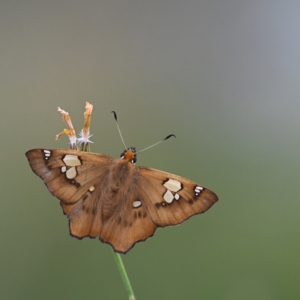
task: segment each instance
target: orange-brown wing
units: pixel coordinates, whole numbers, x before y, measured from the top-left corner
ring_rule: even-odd
[[[152,236],[158,226],[164,227],[165,226],[179,224],[194,214],[203,213],[215,203],[218,199],[216,195],[211,191],[185,178],[168,173],[153,169],[140,167],[133,167],[135,173],[130,182],[123,187],[116,196],[115,202],[122,204],[116,207],[113,213],[108,220],[104,223],[100,236],[101,240],[112,245],[115,251],[125,253],[131,249],[136,242],[143,241]]]
[[[115,209],[110,218],[104,223],[100,234],[100,238],[103,242],[108,243],[113,247],[115,251],[122,253],[126,253],[133,247],[136,242],[143,241],[154,234],[157,227],[150,215],[146,205],[144,205],[144,200],[138,189],[136,189],[136,183],[132,182],[129,186],[124,186],[123,189],[126,188],[126,192],[120,191],[116,196],[115,202],[120,203]]]
[[[139,189],[141,197],[144,199],[143,203],[146,207],[154,223],[162,227],[179,224],[181,223],[193,215],[203,213],[211,207],[214,203],[218,201],[218,198],[214,192],[194,182],[180,176],[146,167],[138,167],[139,183]]]
[[[156,229],[156,225],[153,222],[146,207],[143,203],[144,199],[141,198],[140,191],[138,185],[139,179],[135,165],[125,159],[116,159],[110,169],[110,175],[107,179],[107,192],[103,194],[104,205],[103,209],[103,213],[105,220],[100,234],[100,238],[103,242],[108,243],[118,252],[125,253],[131,249],[136,242],[144,240],[153,235]]]
[[[82,238],[86,236],[94,237],[99,236],[102,226],[102,201],[100,201],[102,192],[101,187],[109,171],[109,168],[113,160],[111,157],[104,155],[71,150],[34,149],[27,152],[26,155],[32,169],[44,182],[52,194],[60,200],[64,213],[68,215],[69,220],[70,234],[78,238]]]
[[[179,176],[148,168],[137,168],[129,162],[120,159],[113,162],[112,158],[104,155],[68,150],[49,150],[37,149],[26,152],[26,155],[34,172],[41,177],[52,194],[61,200],[61,206],[68,217],[71,235],[80,238],[87,236],[94,237],[99,236],[102,241],[108,243],[118,252],[125,253],[131,249],[136,242],[144,240],[153,235],[158,226],[176,225],[195,214],[204,212],[219,199],[213,192]]]

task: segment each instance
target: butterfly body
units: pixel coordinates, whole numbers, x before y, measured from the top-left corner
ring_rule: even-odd
[[[146,167],[135,166],[136,157],[134,148],[130,148],[121,154],[121,158],[115,159],[105,155],[74,150],[36,149],[28,151],[26,155],[32,169],[44,182],[52,194],[59,199],[64,213],[68,216],[71,235],[78,238],[89,237],[99,237],[102,242],[109,243],[117,252],[125,253],[131,249],[136,242],[144,240],[153,235],[157,227],[162,227],[178,224],[195,214],[203,213],[213,205],[218,199],[213,192],[185,178],[169,173]]]

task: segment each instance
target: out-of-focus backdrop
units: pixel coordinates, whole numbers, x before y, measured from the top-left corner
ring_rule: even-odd
[[[91,238],[79,241],[69,236],[67,219],[62,213],[58,200],[52,197],[40,179],[31,171],[24,153],[31,148],[67,148],[66,136],[55,142],[55,135],[66,127],[57,111],[58,106],[69,112],[78,132],[82,127],[85,101],[95,104],[92,119],[92,151],[107,154],[117,158],[123,149],[111,111],[115,109],[127,145],[143,149],[173,132],[177,137],[139,155],[137,165],[144,165],[184,176],[214,190],[221,200],[204,215],[195,216],[179,226],[156,230],[155,236],[137,245],[123,257],[137,299],[203,299],[248,300],[299,299],[300,211],[299,177],[300,173],[300,1],[154,1],[64,1],[1,1],[0,8],[1,56],[0,60],[1,150],[0,229],[1,233],[0,278],[1,299],[127,299],[126,293],[109,246]]]

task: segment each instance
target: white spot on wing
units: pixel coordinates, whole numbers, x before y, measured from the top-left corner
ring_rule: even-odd
[[[95,189],[94,185],[93,187],[92,185],[89,189],[90,192],[93,192]]]
[[[195,193],[197,197],[199,194],[203,189],[204,188],[200,186],[196,186],[195,189]]]
[[[79,159],[78,160],[78,156],[74,155],[66,155],[63,160],[66,165],[70,167],[73,167],[81,165],[81,163]]]
[[[43,150],[45,159],[47,160],[51,155],[51,151],[49,150]]]
[[[66,176],[68,179],[72,179],[76,177],[77,174],[76,169],[75,167],[72,167],[66,171]]]
[[[203,191],[203,187],[199,186],[196,186],[195,190],[199,190],[199,193],[202,189]]]
[[[136,208],[141,206],[142,205],[141,201],[134,201],[133,203],[133,207]]]
[[[166,202],[168,203],[172,203],[172,202],[174,198],[173,194],[168,190],[167,190],[163,197]]]
[[[168,190],[175,192],[179,191],[182,187],[181,183],[179,181],[171,179],[168,180],[168,181],[163,184]]]
[[[175,197],[176,200],[179,200],[180,196],[180,195],[176,193],[174,197]]]
[[[64,172],[62,173],[66,172],[67,169],[66,166],[62,166],[61,168],[61,172]]]

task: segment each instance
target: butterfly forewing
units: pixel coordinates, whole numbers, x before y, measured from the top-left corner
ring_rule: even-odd
[[[140,189],[144,196],[145,202],[153,220],[158,226],[166,226],[178,224],[195,214],[203,213],[211,207],[218,199],[214,193],[208,189],[180,176],[150,168],[140,167],[139,170],[140,179],[141,179]]]
[[[69,221],[70,234],[78,238],[89,237],[98,237],[104,242],[108,243],[118,252],[125,253],[134,246],[136,242],[144,240],[153,235],[157,227],[161,227],[178,224],[195,214],[203,213],[218,200],[217,196],[211,191],[185,178],[150,168],[142,167],[136,167],[130,161],[121,158],[114,160],[109,156],[72,150],[52,150],[37,149],[26,152],[26,155],[33,171],[43,179],[50,192],[61,201],[61,205],[64,212],[68,217]]]
[[[100,181],[105,176],[109,166],[113,160],[111,157],[105,155],[83,152],[72,150],[53,150],[35,149],[27,152],[26,155],[33,171],[43,180],[50,191],[53,195],[65,203],[74,203],[80,200],[87,190],[91,189],[94,184]],[[73,161],[69,159],[73,157]]]

